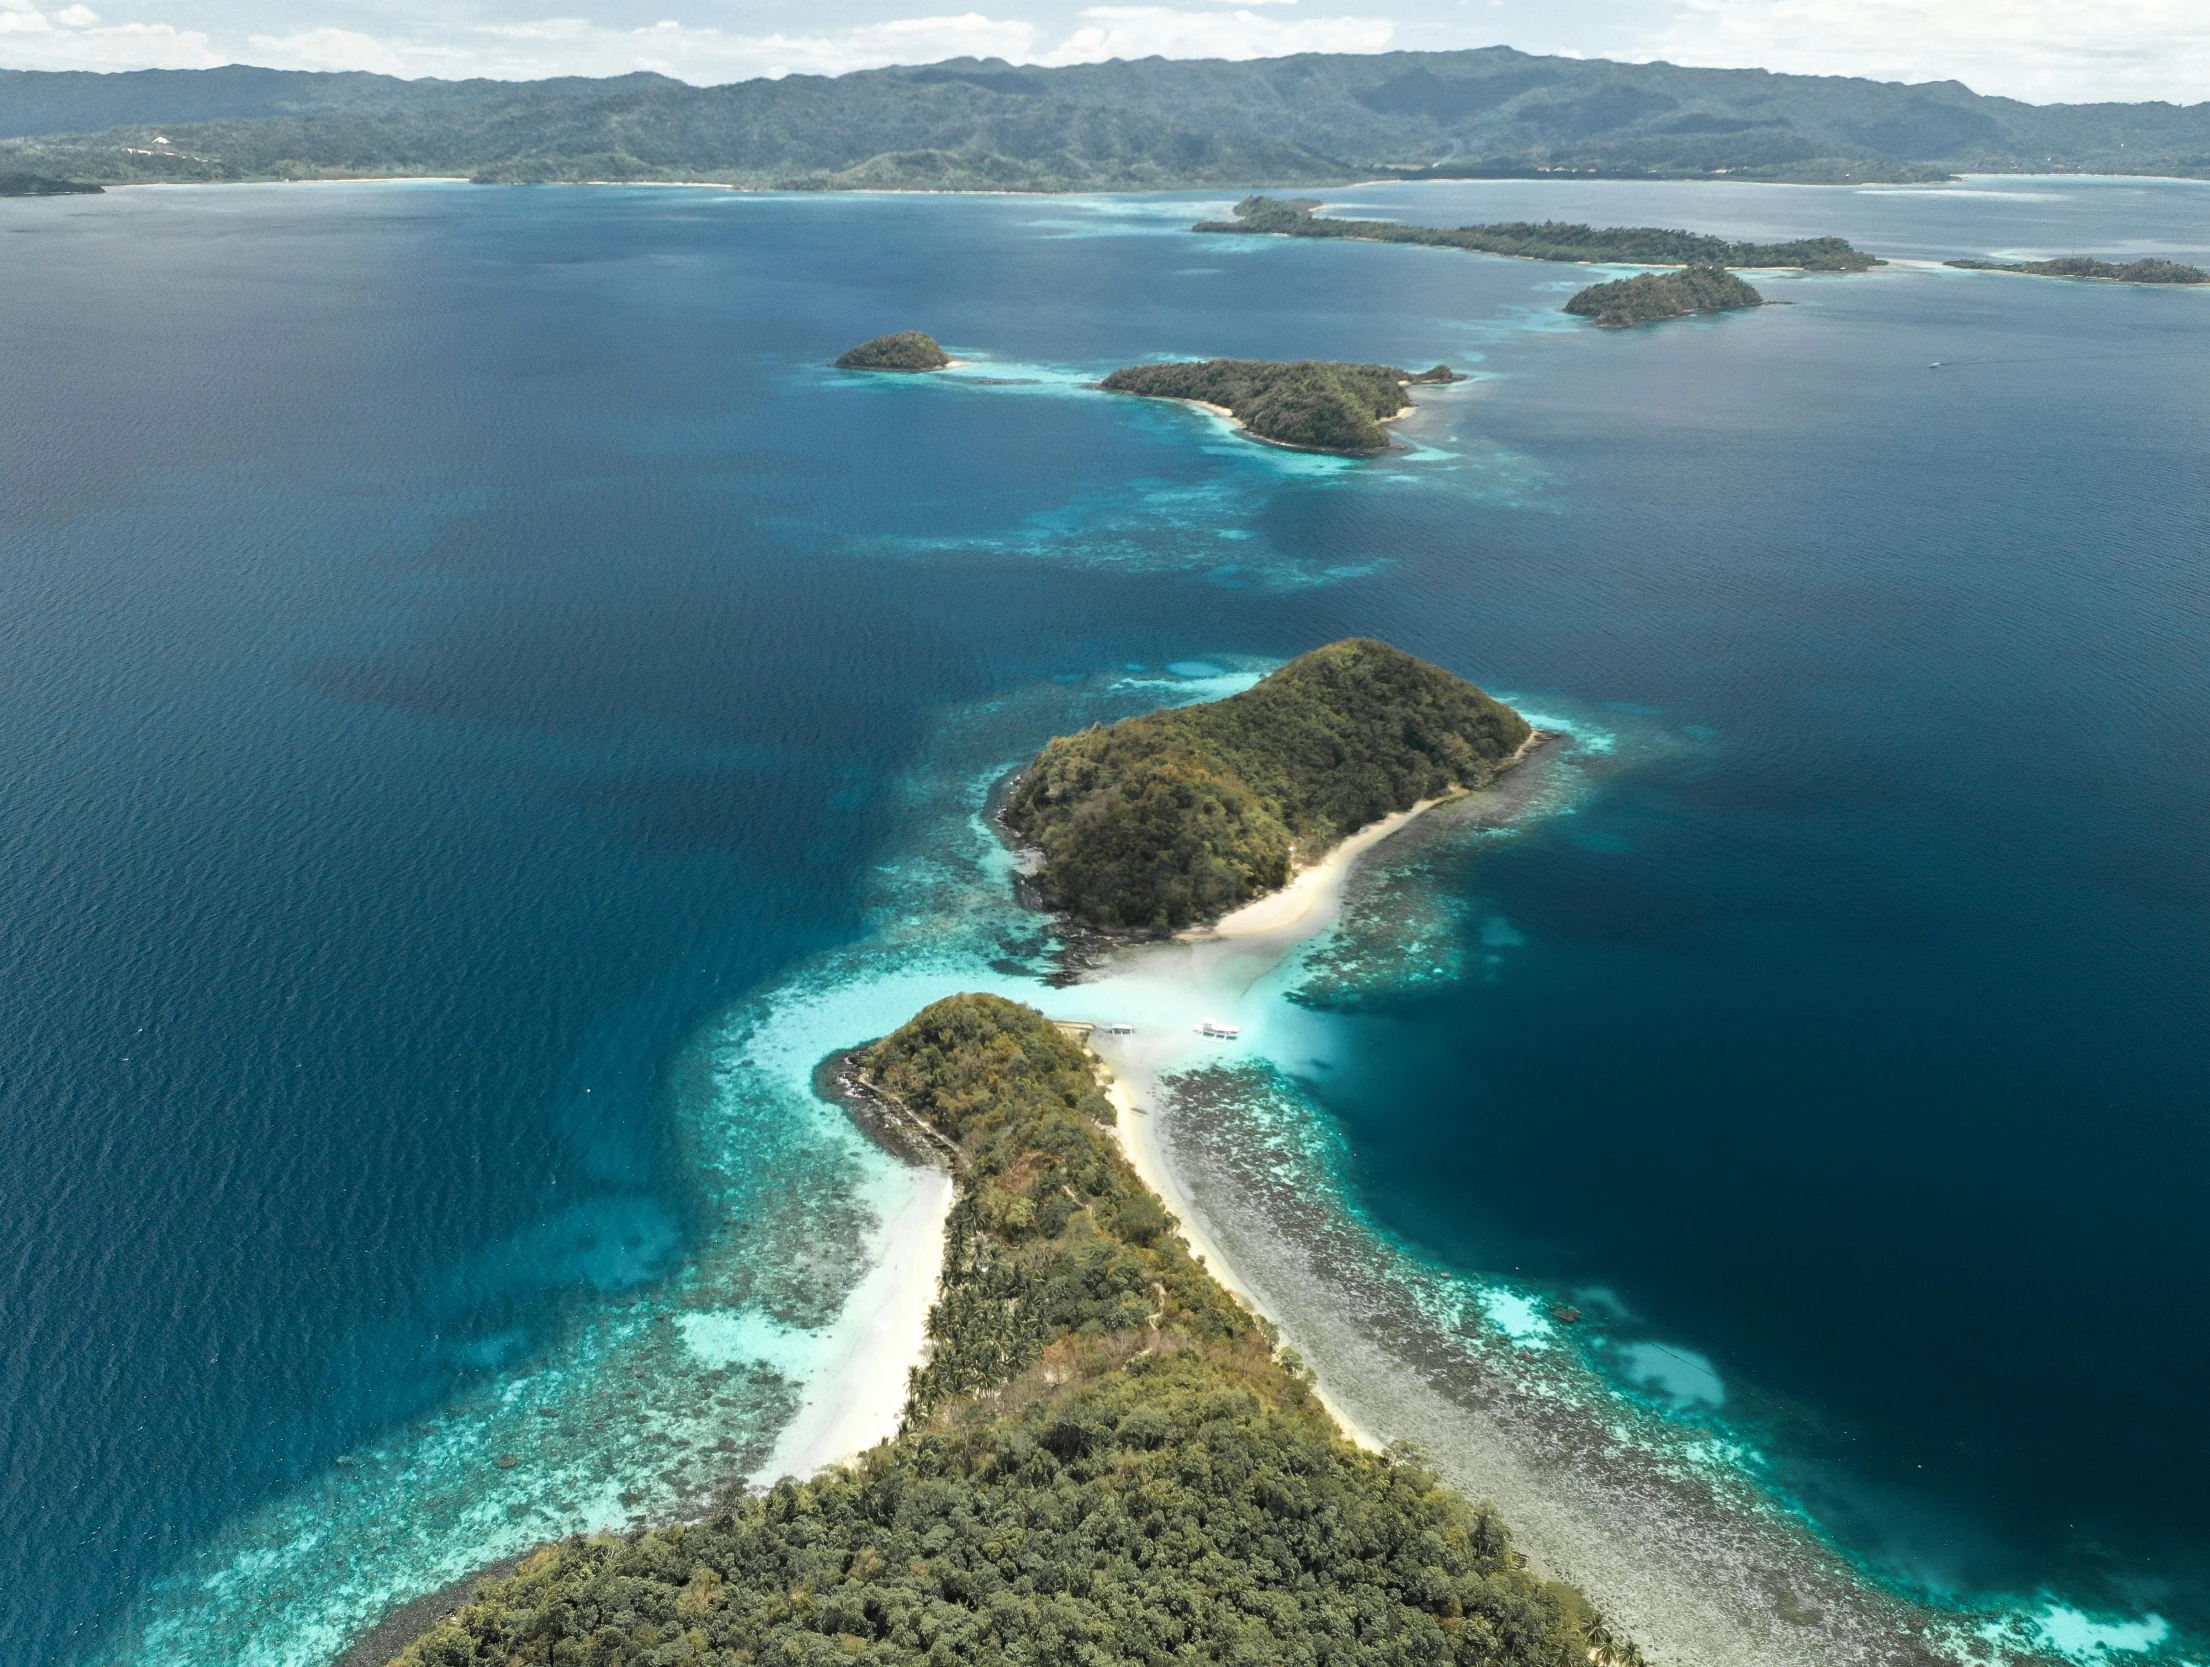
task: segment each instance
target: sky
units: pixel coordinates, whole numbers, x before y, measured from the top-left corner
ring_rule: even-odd
[[[360,69],[405,76],[526,78],[652,70],[703,85],[793,73],[826,74],[967,55],[1049,65],[1146,56],[1251,58],[1307,51],[1443,50],[1503,44],[1538,53],[1917,81],[1958,79],[1978,91],[2042,102],[2161,99],[2190,104],[2210,99],[2210,0],[1215,0],[1090,4],[1077,0],[981,0],[988,10],[931,11],[923,0],[261,0],[0,0],[0,67],[31,69],[195,68],[237,62],[301,69]]]

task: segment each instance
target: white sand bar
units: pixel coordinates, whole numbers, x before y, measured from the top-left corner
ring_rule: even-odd
[[[848,1299],[834,1327],[834,1343],[812,1366],[804,1406],[783,1432],[769,1460],[751,1479],[762,1484],[786,1475],[807,1477],[826,1467],[848,1461],[897,1433],[907,1393],[909,1371],[926,1359],[926,1318],[936,1299],[945,1249],[946,1221],[954,1198],[953,1178],[943,1170],[925,1166],[911,1171],[911,1195],[882,1224],[878,1260]]]

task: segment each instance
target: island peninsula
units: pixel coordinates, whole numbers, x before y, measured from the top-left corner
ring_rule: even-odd
[[[1295,1355],[1206,1271],[1112,1137],[1117,1114],[1095,1055],[1031,1008],[988,994],[943,999],[847,1062],[846,1082],[947,1149],[957,1180],[926,1364],[914,1370],[901,1433],[844,1466],[731,1503],[708,1522],[544,1546],[398,1655],[392,1667],[461,1667],[535,1659],[610,1667],[767,1661],[919,1667],[1065,1660],[1114,1667],[1164,1662],[1355,1662],[1387,1667],[1631,1667],[1642,1660],[1573,1588],[1530,1573],[1496,1514],[1443,1488],[1415,1458],[1363,1450],[1342,1437]]]
[[[1442,796],[1484,785],[1524,753],[1535,732],[1523,717],[1470,683],[1381,641],[1352,638],[1312,651],[1227,700],[1160,711],[1054,740],[1027,768],[1000,815],[1007,830],[1042,855],[1032,883],[1044,903],[1104,931],[1149,935],[1207,922],[1285,884],[1295,865],[1313,862],[1358,829]]]
[[[1345,239],[1455,248],[1473,252],[1557,262],[1650,265],[1707,265],[1786,268],[1823,271],[1861,271],[1885,263],[1836,237],[1820,237],[1773,244],[1740,242],[1685,231],[1646,227],[1593,228],[1576,222],[1500,223],[1444,229],[1386,221],[1323,217],[1314,212],[1323,205],[1314,199],[1283,200],[1254,195],[1234,205],[1232,220],[1201,222],[1193,231]]]
[[[2155,285],[2194,285],[2210,283],[2210,273],[2200,268],[2153,257],[2124,262],[2112,262],[2093,257],[2078,256],[2036,262],[2006,263],[1984,260],[1956,260],[1942,263],[1952,268],[2028,275]]]
[[[85,183],[26,172],[0,172],[0,197],[48,196],[102,194],[105,187],[95,183]]]
[[[1324,361],[1277,362],[1215,359],[1128,367],[1111,373],[1098,385],[1105,390],[1194,403],[1236,419],[1252,438],[1290,449],[1359,457],[1379,455],[1389,449],[1391,439],[1381,424],[1412,409],[1405,392],[1410,386],[1464,380],[1444,364],[1417,375],[1395,366]]]

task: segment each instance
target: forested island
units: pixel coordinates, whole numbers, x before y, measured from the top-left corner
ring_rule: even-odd
[[[1460,678],[1380,641],[1352,638],[1309,652],[1228,700],[1155,712],[1053,740],[1027,768],[1000,815],[1009,832],[1043,855],[1032,881],[1045,904],[1107,931],[1149,933],[1206,921],[1285,884],[1296,861],[1314,861],[1348,834],[1423,800],[1486,784],[1525,747],[1532,730],[1520,715]]]
[[[1591,318],[1601,328],[1625,328],[1706,312],[1744,309],[1763,305],[1763,297],[1750,285],[1720,266],[1692,266],[1676,272],[1641,275],[1591,286],[1570,297],[1562,310]]]
[[[0,197],[53,196],[103,193],[105,187],[94,183],[85,183],[36,174],[16,172],[0,172]]]
[[[1952,268],[2141,284],[2169,284],[2190,285],[2210,282],[2210,273],[2196,267],[2157,258],[2144,258],[2118,264],[2091,257],[2065,257],[2039,262],[2005,263],[1983,260],[1956,260],[1943,263]]]
[[[1236,233],[1346,239],[1434,246],[1554,262],[1655,265],[1706,265],[1795,268],[1825,271],[1860,271],[1885,263],[1832,236],[1772,244],[1736,242],[1704,234],[1650,227],[1593,228],[1583,223],[1512,222],[1443,229],[1385,221],[1323,217],[1317,200],[1251,196],[1234,205],[1232,220],[1200,222],[1192,230],[1203,233]]]
[[[946,368],[952,361],[933,338],[919,331],[903,331],[879,336],[848,350],[834,361],[837,368],[905,372],[922,372]]]
[[[1276,362],[1216,359],[1125,367],[1110,374],[1098,385],[1108,391],[1195,402],[1232,414],[1252,437],[1294,449],[1354,456],[1377,455],[1389,449],[1389,436],[1381,423],[1410,409],[1406,388],[1463,380],[1443,364],[1417,374],[1393,366],[1325,361]]]
[[[852,1060],[854,1084],[951,1146],[957,1181],[927,1366],[915,1370],[901,1434],[846,1467],[734,1502],[706,1523],[547,1545],[405,1650],[392,1667],[478,1667],[544,1661],[601,1667],[769,1662],[815,1667],[1077,1662],[1089,1667],[1154,1667],[1158,1662],[1369,1663],[1374,1667],[1623,1667],[1640,1661],[1574,1589],[1529,1574],[1496,1515],[1445,1490],[1413,1459],[1365,1452],[1342,1438],[1291,1353],[1207,1273],[1117,1147],[1093,1056],[1030,1008],[985,994],[941,1000]]]

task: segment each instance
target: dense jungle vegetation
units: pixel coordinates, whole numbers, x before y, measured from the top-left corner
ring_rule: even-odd
[[[1385,643],[1353,638],[1305,654],[1229,700],[1152,713],[1054,740],[1029,766],[1001,813],[1008,829],[1044,854],[1035,882],[1045,902],[1106,930],[1167,930],[1213,917],[1285,883],[1294,858],[1315,859],[1351,831],[1456,787],[1483,786],[1530,736],[1526,720],[1473,685]]]
[[[101,194],[104,189],[101,185],[82,183],[35,174],[0,172],[0,197]]]
[[[1564,305],[1565,312],[1592,318],[1600,328],[1630,327],[1705,312],[1748,308],[1763,305],[1763,298],[1754,288],[1720,266],[1692,266],[1673,273],[1647,274],[1592,286],[1571,297]]]
[[[1494,1513],[1444,1491],[1410,1454],[1371,1455],[1342,1440],[1290,1354],[1206,1275],[1114,1145],[1090,1055],[1033,1010],[986,994],[943,999],[858,1058],[872,1089],[956,1144],[960,1184],[930,1367],[916,1376],[904,1431],[851,1466],[740,1501],[706,1523],[548,1545],[401,1653],[394,1667],[721,1667],[763,1662],[808,1667],[1179,1667],[1566,1667],[1639,1661],[1573,1590],[1530,1575]]]
[[[1775,244],[1735,242],[1709,235],[1650,227],[1593,228],[1585,224],[1560,222],[1513,222],[1443,229],[1390,221],[1344,219],[1317,215],[1320,202],[1252,196],[1235,205],[1232,220],[1200,222],[1194,231],[1348,239],[1435,246],[1554,262],[1789,267],[1812,270],[1859,271],[1884,263],[1838,238],[1820,237]]]
[[[1357,456],[1376,455],[1389,449],[1389,438],[1381,420],[1398,415],[1409,403],[1405,390],[1411,384],[1459,380],[1445,365],[1415,375],[1393,366],[1323,361],[1274,362],[1216,359],[1207,361],[1141,365],[1114,371],[1099,384],[1106,390],[1155,397],[1201,401],[1230,410],[1257,438],[1301,449]]]
[[[933,338],[919,331],[903,331],[879,336],[848,350],[834,361],[837,368],[908,372],[921,372],[942,369],[950,364],[950,358]]]
[[[1046,67],[970,58],[827,77],[801,74],[704,88],[654,74],[509,82],[225,68],[115,73],[0,71],[0,168],[107,182],[445,174],[506,183],[572,180],[696,180],[795,189],[1134,190],[1338,186],[1375,178],[1729,178],[1833,183],[1944,179],[1959,171],[2210,175],[2210,104],[2118,103],[2042,106],[1978,95],[1954,81],[1922,84],[1538,56],[1499,47],[1465,51],[1317,54],[1245,61],[1153,59]]]
[[[2119,264],[2092,257],[2065,257],[2041,262],[2003,263],[1984,260],[1957,260],[1943,263],[1953,268],[1994,271],[2058,277],[2094,279],[2141,284],[2199,284],[2210,282],[2210,273],[2196,267],[2157,258],[2144,258]]]

